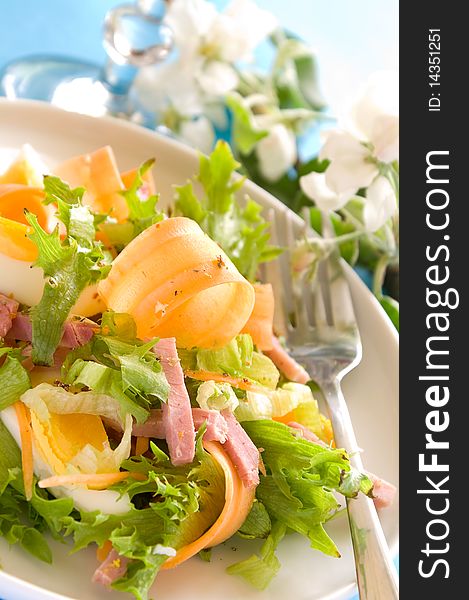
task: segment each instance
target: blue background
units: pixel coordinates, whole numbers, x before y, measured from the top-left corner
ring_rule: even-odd
[[[347,98],[373,71],[380,69],[397,69],[398,59],[398,0],[257,0],[260,6],[273,12],[284,26],[297,33],[316,49],[319,62],[322,88],[332,112],[336,114]],[[116,0],[82,0],[78,1],[56,0],[0,0],[0,68],[8,61],[25,55],[39,53],[52,53],[65,54],[95,62],[102,63],[105,56],[101,44],[101,27],[104,15],[107,10],[124,2]],[[221,7],[227,4],[227,0],[215,0],[215,4]]]
[[[338,114],[370,74],[378,69],[398,69],[398,0],[257,0],[258,5],[273,12],[283,25],[307,41],[315,48],[319,63],[321,87],[332,114]],[[102,64],[106,58],[101,42],[101,29],[104,16],[109,9],[125,2],[121,0],[83,0],[77,1],[51,0],[0,0],[0,69],[9,61],[31,54],[55,54],[66,55]],[[227,5],[227,0],[213,0],[218,7]]]

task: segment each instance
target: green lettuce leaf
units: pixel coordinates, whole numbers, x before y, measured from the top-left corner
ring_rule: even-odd
[[[99,513],[82,513],[78,516],[70,516],[64,519],[66,534],[74,537],[76,551],[94,542],[100,545],[109,539],[117,552],[131,560],[125,575],[113,584],[114,589],[131,593],[139,600],[146,600],[150,588],[163,562],[179,548],[196,539],[206,531],[219,515],[224,505],[224,476],[222,470],[203,448],[201,442],[203,431],[199,432],[194,463],[181,467],[174,467],[167,456],[152,443],[155,458],[133,457],[124,463],[125,468],[146,475],[143,481],[130,480],[117,484],[111,488],[123,493],[129,493],[136,508],[124,515],[103,515]]]
[[[238,531],[237,534],[241,537],[247,539],[264,538],[268,537],[272,528],[272,523],[268,513],[264,505],[257,500],[255,500],[249,513],[245,521]]]
[[[280,569],[280,562],[275,554],[275,551],[287,531],[287,527],[283,524],[279,522],[275,522],[267,538],[261,548],[260,555],[253,555],[249,558],[229,566],[226,570],[229,574],[240,576],[254,587],[260,590],[265,590]]]
[[[360,490],[370,494],[369,479],[364,475],[352,474],[349,460],[345,450],[326,448],[295,436],[294,431],[285,425],[271,420],[246,421],[242,425],[256,446],[263,448],[262,457],[266,470],[266,475],[261,475],[261,480],[256,492],[256,497],[265,507],[271,519],[280,523],[308,538],[312,547],[328,555],[338,557],[339,551],[324,529],[323,524],[335,515],[339,507],[332,491],[337,490],[349,497],[355,497]]]
[[[279,372],[273,363],[267,356],[255,351],[251,336],[247,334],[240,334],[221,349],[204,349],[196,348],[191,350],[177,349],[184,370],[199,370],[219,373],[246,379],[271,389],[275,389],[280,376]]]
[[[0,348],[0,358],[6,355],[5,361],[0,368],[0,411],[17,401],[22,394],[31,387],[30,377],[28,373],[21,363],[21,350],[5,347]]]
[[[48,530],[56,537],[62,526],[62,519],[72,511],[73,504],[71,499],[50,500],[46,491],[34,488],[31,503],[25,500],[21,467],[21,454],[18,446],[0,418],[0,536],[4,537],[8,543],[13,544],[18,543],[27,551],[39,559],[48,563],[52,563],[52,554],[43,533]]]
[[[197,197],[192,182],[176,188],[176,213],[194,219],[208,235],[220,245],[243,275],[251,281],[255,280],[259,264],[272,260],[281,253],[281,249],[268,244],[269,236],[268,229],[269,225],[261,215],[261,206],[249,198],[242,208],[234,196],[241,188],[244,182],[243,178],[234,179],[234,172],[240,165],[234,158],[229,145],[223,141],[219,141],[210,157],[200,155],[200,170],[197,178],[205,192],[201,200]]]
[[[46,278],[43,295],[40,303],[31,309],[32,325],[32,359],[35,364],[49,366],[53,364],[53,355],[60,342],[65,321],[81,293],[89,284],[94,283],[106,275],[110,268],[111,257],[105,254],[101,243],[95,240],[95,221],[92,212],[80,202],[84,191],[81,187],[73,190],[57,177],[44,176],[44,186],[46,195],[45,203],[57,203],[58,209],[57,214],[66,227],[67,233],[65,240],[61,240],[58,227],[50,234],[43,230],[34,214],[27,212],[25,216],[33,231],[30,237],[37,247],[39,253],[36,265],[42,268]]]
[[[107,312],[103,314],[100,333],[95,334],[88,344],[69,353],[62,368],[62,377],[65,383],[83,388],[88,388],[99,394],[111,395],[120,404],[121,420],[125,421],[125,415],[130,413],[140,423],[147,419],[149,409],[158,406],[167,400],[170,388],[161,365],[156,355],[152,350],[157,340],[151,340],[145,343],[135,338],[136,332],[135,323],[130,315]]]
[[[153,224],[161,221],[164,217],[163,212],[158,211],[156,207],[160,195],[151,195],[145,198],[141,194],[141,189],[144,184],[143,175],[154,165],[155,159],[149,159],[142,164],[137,171],[136,176],[131,186],[126,190],[122,192],[129,209],[129,214],[128,221],[124,223],[116,223],[108,220],[102,224],[100,228],[107,236],[111,244],[120,251],[138,235]]]
[[[311,390],[308,386],[296,383],[289,382],[276,389],[267,389],[262,392],[247,391],[245,397],[239,400],[239,404],[236,410],[236,416],[239,421],[246,421],[260,419],[270,419],[274,417],[281,417],[292,411],[302,407],[307,407],[308,414],[318,414],[319,420],[319,410],[318,405],[312,394]]]

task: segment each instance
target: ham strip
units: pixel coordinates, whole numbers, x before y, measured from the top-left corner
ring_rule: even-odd
[[[172,464],[176,466],[192,462],[195,454],[195,437],[194,424],[189,396],[184,383],[184,377],[177,351],[175,338],[163,338],[158,341],[154,348],[163,368],[166,378],[170,386],[170,390],[167,402],[162,404],[162,420]]]
[[[314,443],[329,449],[329,445],[324,442],[313,432],[303,425],[294,421],[292,421],[287,423],[288,426],[297,430],[301,432],[302,436],[307,440]]]
[[[366,471],[366,473],[373,483],[373,499],[376,509],[388,508],[393,502],[397,490],[394,485],[378,477],[372,473]],[[323,447],[330,447],[325,443],[319,437],[304,426],[296,422],[289,422],[288,426],[293,428],[299,430],[304,438]]]
[[[279,370],[291,381],[297,383],[306,384],[311,378],[305,369],[295,360],[290,356],[280,343],[277,337],[273,335],[272,342],[272,349],[268,351],[264,351],[264,354],[268,356]]]
[[[63,334],[60,344],[60,347],[72,349],[82,346],[89,342],[98,326],[88,319],[83,321],[66,321]],[[7,340],[32,341],[32,325],[30,316],[22,313],[18,313],[12,322],[11,327],[6,335]]]
[[[382,509],[391,506],[394,500],[397,490],[396,486],[385,480],[381,479],[372,473],[367,472],[367,474],[373,483],[373,499],[376,509]]]
[[[0,338],[4,338],[6,336],[12,325],[12,323],[16,316],[19,305],[18,302],[0,293]]]
[[[195,430],[198,430],[205,422],[207,427],[203,440],[208,441],[216,441],[224,443],[227,437],[228,429],[226,422],[222,415],[217,410],[206,410],[199,408],[192,408],[192,414]],[[147,437],[159,439],[166,439],[166,433],[163,421],[162,409],[151,409],[149,418],[142,424],[133,424],[132,435],[140,437]]]
[[[108,587],[115,581],[125,575],[128,564],[130,561],[127,557],[120,556],[113,548],[106,558],[96,570],[92,578],[93,582],[101,584]]]
[[[244,485],[248,488],[259,485],[259,466],[260,458],[258,450],[250,438],[237,420],[233,413],[226,409],[221,412],[227,424],[228,430],[227,439],[224,444],[225,450],[233,462]]]

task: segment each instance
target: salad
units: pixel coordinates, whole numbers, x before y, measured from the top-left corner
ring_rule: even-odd
[[[88,575],[99,584],[146,599],[160,570],[170,569],[195,556],[209,562],[211,549],[235,535],[262,542],[248,559],[236,562],[226,570],[259,589],[267,587],[281,567],[275,552],[284,535],[305,535],[313,549],[338,558],[341,553],[323,527],[341,509],[337,494],[352,498],[363,492],[381,508],[391,502],[395,488],[373,475],[352,470],[346,451],[335,447],[330,421],[320,412],[306,370],[291,357],[273,329],[274,297],[271,284],[258,281],[259,264],[276,259],[283,249],[272,246],[260,206],[248,198],[242,204],[235,199],[245,180],[234,175],[238,165],[226,143],[220,141],[210,157],[200,155],[200,170],[193,180],[177,187],[170,211],[160,211],[151,161],[121,174],[110,146],[76,157],[50,168],[26,145],[0,178],[0,534],[11,544],[17,543],[41,561],[52,562],[49,537],[69,539],[74,551],[92,547],[96,550],[96,571]]]

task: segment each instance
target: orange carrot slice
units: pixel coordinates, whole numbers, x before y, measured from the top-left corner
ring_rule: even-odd
[[[142,175],[143,184],[141,188],[140,187],[140,192],[145,198],[155,194],[156,192],[156,188],[154,178],[151,169],[149,169]],[[121,173],[121,178],[124,185],[126,189],[130,188],[134,182],[138,172],[138,168],[136,168],[131,170]]]
[[[135,451],[135,455],[139,456],[144,454],[148,451],[149,447],[149,442],[150,438],[146,437],[142,437],[138,436],[136,440]]]
[[[110,146],[106,146],[91,153],[82,155],[69,159],[54,169],[54,174],[66,181],[72,187],[83,187],[87,190],[82,201],[96,212],[109,213],[120,222],[126,220],[129,214],[127,204],[124,198],[119,192],[125,189],[118,170],[114,154]]]
[[[204,442],[204,446],[221,467],[225,477],[225,504],[221,513],[215,522],[200,538],[178,550],[175,556],[168,559],[161,568],[168,569],[175,567],[193,556],[203,549],[218,545],[233,535],[244,522],[251,508],[255,494],[255,488],[245,488],[231,460],[224,450],[222,445],[217,442]]]
[[[115,483],[122,481],[128,477],[132,477],[136,479],[144,479],[144,475],[140,473],[120,472],[110,473],[89,474],[85,473],[65,475],[59,475],[53,476],[40,480],[38,484],[40,488],[49,488],[67,485],[86,485],[92,489],[104,489]]]
[[[265,392],[265,389],[250,380],[246,378],[240,378],[216,372],[187,370],[184,373],[186,376],[199,381],[213,381],[223,383],[227,383],[238,389],[261,392]]]
[[[253,310],[250,317],[243,330],[244,333],[250,334],[255,344],[262,350],[271,350],[272,346],[274,307],[274,298],[272,284],[260,284],[258,283],[253,285],[255,292],[255,302]]]
[[[128,312],[134,317],[139,337],[176,337],[179,347],[222,347],[240,332],[251,314],[254,303],[254,288],[240,273],[218,245],[205,234],[196,222],[184,217],[177,217],[167,219],[148,228],[133,240],[114,261],[108,277],[99,284],[99,291],[108,307],[117,312]]]
[[[105,560],[112,549],[112,544],[109,539],[108,541],[107,539],[102,546],[97,548],[96,553],[97,561],[102,562]]]
[[[20,433],[22,452],[22,465],[24,488],[26,500],[30,501],[32,497],[33,481],[33,462],[32,439],[32,434],[30,420],[29,410],[21,401],[17,401],[14,405]]]

